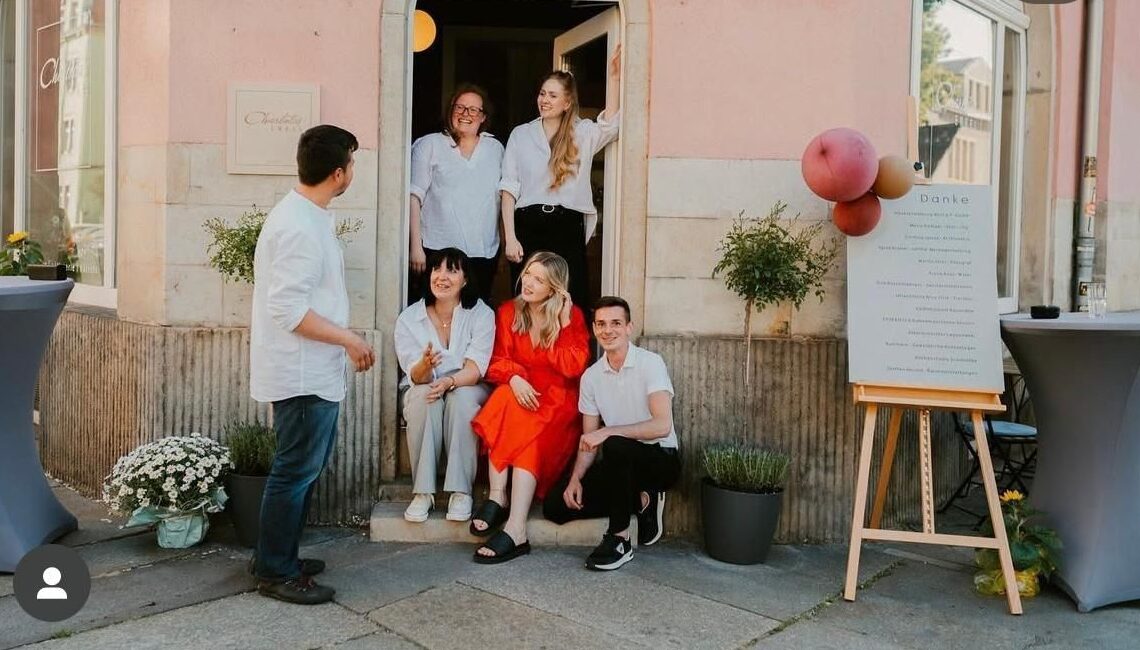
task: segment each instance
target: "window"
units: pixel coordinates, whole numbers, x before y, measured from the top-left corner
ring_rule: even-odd
[[[0,235],[6,236],[15,230],[14,215],[14,188],[15,130],[16,49],[16,4],[18,0],[0,0]]]
[[[1029,19],[1006,0],[914,0],[915,48],[912,58],[912,94],[918,98],[918,134],[919,158],[932,182],[988,185],[992,187],[997,263],[997,281],[1000,310],[1004,313],[1017,311],[1022,173],[1021,157],[1024,144],[1024,109],[1026,89],[1025,32]]]
[[[17,52],[17,69],[23,73],[17,85],[17,124],[23,127],[16,148],[16,224],[42,245],[46,260],[69,265],[77,283],[72,300],[114,307],[114,102],[114,25],[117,6],[115,0],[91,0],[64,2],[57,0],[20,0],[17,9],[22,45]]]

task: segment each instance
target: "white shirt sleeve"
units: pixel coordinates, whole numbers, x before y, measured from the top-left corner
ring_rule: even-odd
[[[319,241],[315,241],[308,232],[300,228],[290,228],[276,232],[271,246],[274,256],[269,265],[269,284],[266,296],[266,309],[273,322],[284,331],[293,332],[311,308],[311,293],[320,281],[322,274],[322,248]]]
[[[588,142],[588,148],[591,158],[611,142],[615,141],[618,136],[620,127],[620,111],[609,119],[603,119],[600,115],[596,122],[588,120],[582,120],[583,133],[587,134]]]
[[[673,386],[664,362],[660,355],[654,353],[647,358],[644,363],[646,370],[646,391],[648,396],[656,392],[665,391],[671,395],[675,395]]]
[[[472,321],[470,331],[470,337],[464,353],[464,358],[472,360],[477,366],[481,376],[485,375],[492,355],[494,340],[496,329],[494,312],[480,301],[472,311]]]
[[[588,368],[580,380],[580,390],[578,408],[579,412],[585,415],[596,416],[600,415],[594,395],[595,389],[593,378],[594,374]]]
[[[418,360],[424,351],[413,329],[414,320],[411,316],[411,310],[416,306],[414,305],[405,309],[397,319],[394,334],[394,341],[397,360],[400,367],[408,376],[409,382],[413,383],[410,376],[410,369]]]
[[[432,139],[430,135],[419,138],[412,146],[410,172],[410,193],[418,198],[422,206],[426,194],[431,184],[431,162],[433,150]]]
[[[499,189],[510,193],[517,201],[520,195],[521,185],[519,167],[520,150],[523,135],[521,127],[516,127],[509,137],[503,156]]]

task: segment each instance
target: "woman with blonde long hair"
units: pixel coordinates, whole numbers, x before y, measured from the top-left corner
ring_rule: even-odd
[[[578,87],[571,72],[553,71],[543,79],[537,98],[539,117],[513,129],[506,146],[500,183],[502,220],[504,228],[505,254],[511,265],[512,282],[516,288],[524,257],[540,250],[555,252],[567,261],[570,272],[569,291],[575,304],[586,310],[589,306],[586,261],[586,245],[596,229],[597,215],[590,179],[593,157],[618,136],[620,117],[620,91],[621,49],[619,44],[611,58],[605,108],[595,121],[579,118]]]
[[[489,499],[480,506],[469,525],[473,535],[486,536],[502,523],[504,528],[476,550],[474,561],[489,564],[504,562],[529,552],[526,523],[532,499],[544,496],[576,450],[581,433],[581,418],[578,413],[579,381],[589,359],[588,335],[582,311],[571,303],[568,287],[569,271],[566,261],[556,254],[540,250],[527,260],[521,278],[521,291],[517,297],[502,304],[497,311],[495,343],[486,379],[497,386],[471,425],[488,451],[490,490]],[[511,481],[511,494],[507,494],[508,477]]]

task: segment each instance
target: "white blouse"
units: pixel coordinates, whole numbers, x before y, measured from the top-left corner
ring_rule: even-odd
[[[583,118],[575,124],[575,140],[579,150],[579,166],[577,174],[568,178],[555,190],[550,189],[552,178],[549,168],[551,149],[539,118],[514,128],[507,142],[499,188],[515,197],[517,208],[538,204],[557,205],[581,212],[585,215],[585,236],[587,242],[593,236],[597,223],[597,210],[594,204],[590,180],[590,172],[594,156],[603,148],[618,137],[620,121],[620,112],[608,120],[599,118],[597,122]]]
[[[481,376],[485,374],[491,357],[496,329],[494,311],[480,300],[469,310],[458,305],[454,311],[448,347],[443,346],[426,310],[426,302],[422,299],[401,312],[396,322],[394,340],[398,364],[405,374],[402,385],[410,384],[410,370],[421,357],[430,340],[434,351],[443,351],[440,365],[433,369],[432,381],[451,375],[462,369],[467,358],[477,365]]]
[[[417,139],[412,145],[410,191],[421,201],[421,239],[424,247],[437,250],[450,247],[460,248],[470,257],[491,258],[497,256],[499,245],[498,227],[499,199],[498,187],[503,159],[503,146],[490,134],[482,133],[470,158],[464,158],[452,138],[444,133],[433,133]]]

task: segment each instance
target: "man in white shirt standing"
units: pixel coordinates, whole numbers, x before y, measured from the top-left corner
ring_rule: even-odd
[[[631,344],[630,308],[624,299],[610,296],[596,301],[591,327],[605,354],[581,377],[579,407],[583,417],[583,430],[578,455],[569,476],[553,487],[544,501],[544,516],[559,524],[573,519],[609,517],[609,526],[601,542],[587,558],[586,567],[597,570],[614,570],[633,559],[629,528],[631,515],[638,514],[638,544],[647,547],[657,542],[662,534],[665,491],[679,479],[681,465],[672,413],[673,387],[661,355]]]
[[[367,371],[376,361],[372,347],[347,328],[349,309],[341,247],[335,235],[336,218],[327,208],[332,199],[346,192],[353,178],[353,153],[359,146],[354,134],[338,127],[320,124],[300,136],[297,154],[299,184],[269,212],[256,243],[254,263],[254,292],[251,326],[250,391],[254,400],[272,403],[277,449],[266,485],[261,510],[259,540],[251,567],[258,580],[258,593],[292,603],[313,604],[331,601],[335,590],[312,581],[312,576],[325,569],[322,560],[299,560],[298,548],[314,486],[334,447],[339,407],[346,394],[346,354],[357,371]]]

